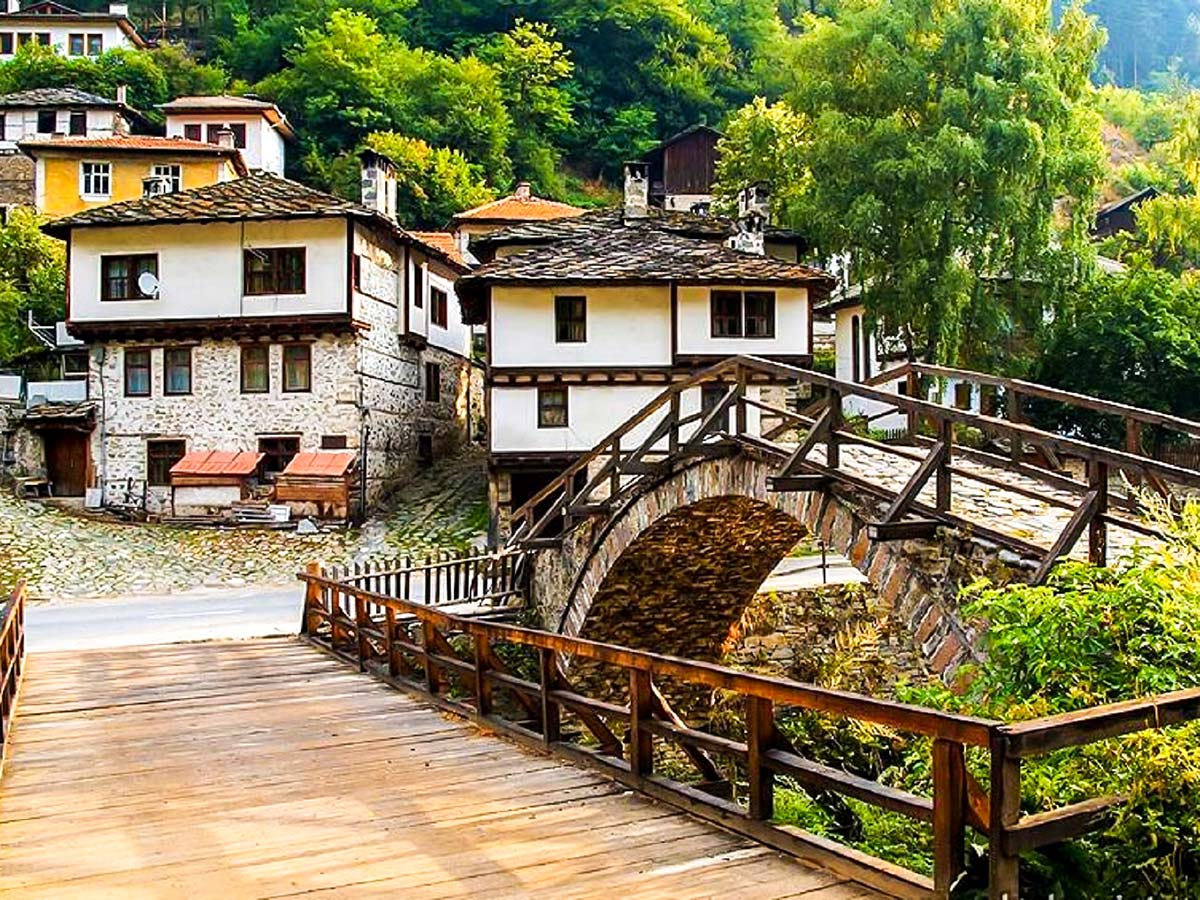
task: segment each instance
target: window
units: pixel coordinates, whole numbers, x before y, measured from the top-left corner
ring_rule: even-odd
[[[706,415],[719,406],[726,397],[728,390],[725,385],[717,383],[718,384],[706,384],[701,387],[701,414]]]
[[[423,280],[424,272],[423,268],[419,265],[415,265],[413,269],[413,291],[414,303],[416,308],[423,308],[424,304],[424,284]]]
[[[200,124],[186,124],[184,127],[184,135],[185,139],[199,142],[202,138],[202,129]]]
[[[284,392],[307,392],[311,390],[311,347],[307,344],[284,345],[283,352],[283,367],[284,371],[283,388]]]
[[[40,134],[51,134],[57,132],[57,112],[52,110],[40,110],[37,114],[37,132]]]
[[[182,440],[151,440],[146,442],[147,466],[147,483],[152,486],[165,486],[170,484],[170,469],[186,455],[186,442]]]
[[[83,197],[108,198],[111,194],[111,164],[107,162],[82,162],[81,167],[81,183],[80,192]]]
[[[0,139],[7,139],[7,125],[6,114],[0,112]]]
[[[247,144],[246,138],[247,134],[247,126],[243,123],[236,123],[228,126],[229,130],[233,133],[235,147],[241,149],[245,149]]]
[[[538,428],[553,428],[566,427],[568,423],[568,396],[566,387],[557,388],[539,388],[537,397],[538,409]]]
[[[861,350],[862,346],[861,335],[861,324],[860,317],[856,315],[851,317],[851,380],[856,383],[861,382]]]
[[[49,47],[51,44],[51,34],[47,32],[39,32],[36,36],[39,45]]]
[[[87,52],[89,56],[99,56],[103,54],[104,50],[104,40],[102,34],[89,34],[87,37]]]
[[[586,342],[586,298],[581,296],[557,296],[555,300],[556,340],[560,343],[577,343]]]
[[[259,468],[261,478],[265,481],[274,481],[279,474],[285,469],[292,459],[299,451],[299,437],[263,437],[258,440],[258,450],[265,455]]]
[[[424,393],[425,401],[435,403],[440,401],[441,391],[441,369],[438,363],[427,362],[425,365],[425,374]]]
[[[775,336],[775,293],[768,291],[738,291],[718,290],[711,293],[711,337],[771,338]]]
[[[431,287],[430,294],[430,315],[432,324],[445,329],[448,325],[448,302],[447,293],[440,289]]]
[[[348,446],[347,435],[323,435],[321,439],[321,450],[345,450]]]
[[[16,38],[17,48],[21,47],[31,42],[33,36],[32,33],[26,32],[18,32]]]
[[[158,261],[156,253],[124,256],[101,256],[101,301],[110,301],[152,299],[152,295],[143,293],[138,283],[141,275],[145,274],[158,275]]]
[[[14,51],[14,35],[10,32],[0,33],[0,54],[11,55]]]
[[[192,352],[190,348],[167,348],[164,352],[164,377],[163,394],[168,395],[186,395],[192,392]]]
[[[269,347],[265,345],[246,345],[241,348],[241,393],[268,393],[270,389],[269,367]]]
[[[352,284],[354,291],[363,292],[362,287],[362,255],[355,253],[352,258]]]
[[[244,293],[248,295],[300,294],[305,292],[305,248],[289,248],[247,249],[244,253]]]
[[[149,350],[125,349],[124,354],[124,377],[125,395],[132,397],[147,397],[151,395],[151,356]]]
[[[68,44],[68,54],[72,56],[82,56],[85,52],[85,35],[81,33],[74,33],[69,35]]]
[[[73,351],[64,354],[62,358],[62,375],[64,379],[79,379],[87,376],[89,369],[89,357],[87,351]]]
[[[71,135],[82,136],[87,134],[87,116],[86,112],[71,112],[69,115],[69,122],[68,133]]]
[[[170,192],[178,192],[182,190],[182,167],[178,164],[157,164],[152,166],[151,173],[153,177],[168,179],[170,182]]]

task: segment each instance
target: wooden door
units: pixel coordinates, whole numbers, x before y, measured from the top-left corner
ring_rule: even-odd
[[[87,472],[88,444],[88,434],[77,431],[60,430],[44,432],[44,442],[48,477],[51,482],[54,495],[68,497],[83,496],[85,492]]]

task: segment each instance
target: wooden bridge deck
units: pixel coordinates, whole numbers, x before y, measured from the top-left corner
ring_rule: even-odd
[[[0,784],[0,895],[17,897],[270,897],[300,895],[438,897],[611,897],[880,898],[880,894],[762,848],[651,800],[628,793],[601,776],[525,751],[354,672],[295,640],[264,640],[30,656],[9,763]]]

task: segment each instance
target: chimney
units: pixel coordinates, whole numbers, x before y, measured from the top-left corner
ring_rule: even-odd
[[[109,14],[113,16],[127,18],[129,17],[129,3],[110,3],[108,8],[109,10]]]
[[[527,181],[521,181],[516,186],[513,196],[519,200],[529,200],[531,196],[531,184]]]
[[[123,105],[127,105],[127,100],[128,90],[127,85],[122,84],[117,86],[116,91],[116,103]]]
[[[386,157],[371,150],[364,150],[360,158],[361,166],[361,184],[360,201],[362,205],[395,220],[397,206],[396,191],[397,193],[395,170],[393,163]]]
[[[217,131],[217,145],[222,148],[235,149],[235,137],[233,131],[227,127],[223,127]]]
[[[648,215],[649,195],[648,163],[639,161],[631,161],[624,164],[624,213],[626,219],[644,218]]]
[[[756,214],[762,217],[765,223],[770,223],[770,187],[764,182],[756,182],[743,189],[739,195],[738,204],[738,213],[739,219],[744,219],[752,214]]]
[[[7,14],[16,14],[20,12],[21,8],[21,0],[7,0],[6,8]]]

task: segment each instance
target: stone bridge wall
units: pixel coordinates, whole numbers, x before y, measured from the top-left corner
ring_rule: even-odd
[[[958,617],[957,595],[962,587],[984,574],[998,581],[1027,580],[1038,563],[956,529],[942,528],[935,539],[884,543],[869,541],[867,523],[882,518],[884,504],[873,495],[835,482],[823,493],[777,493],[766,490],[777,464],[744,452],[728,458],[702,461],[662,480],[635,497],[611,519],[591,519],[572,530],[558,549],[537,552],[529,594],[546,629],[682,657],[717,659],[742,613],[774,566],[806,533],[821,536],[833,550],[846,555],[912,631],[931,668],[947,677],[973,655],[974,631]]]

